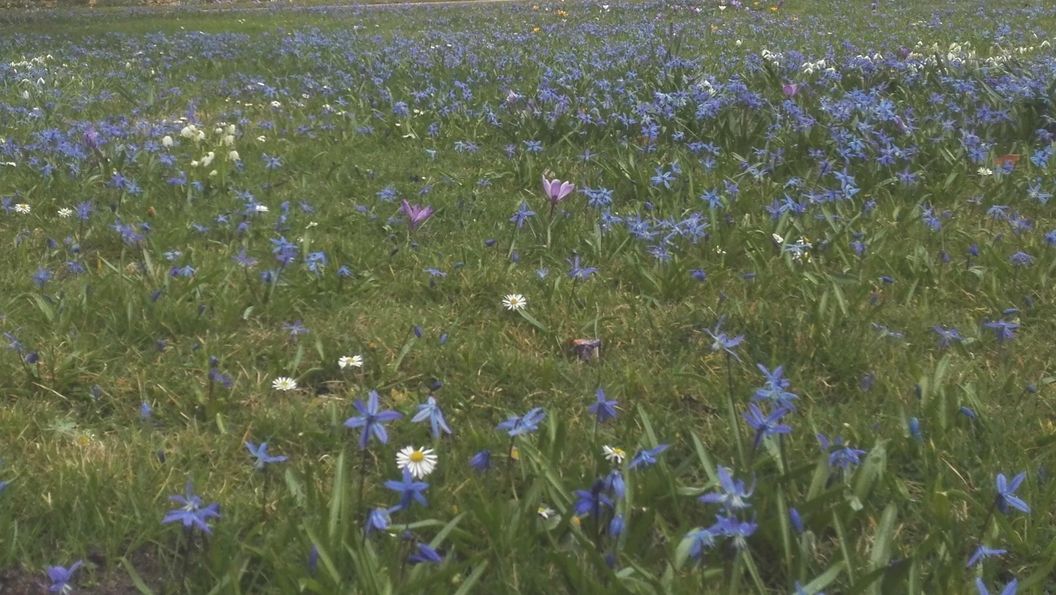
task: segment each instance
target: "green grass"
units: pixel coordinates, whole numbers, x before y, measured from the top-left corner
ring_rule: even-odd
[[[1050,207],[1026,196],[1035,179],[1049,187],[1053,166],[1028,163],[1053,115],[1051,49],[1037,48],[1001,67],[942,63],[949,43],[970,41],[981,59],[1048,35],[1056,14],[1040,3],[1003,9],[952,1],[929,6],[883,6],[880,16],[838,2],[790,2],[778,10],[694,12],[693,6],[552,4],[473,8],[212,13],[0,14],[0,63],[39,62],[0,70],[0,137],[26,151],[1,157],[0,196],[31,205],[32,213],[0,212],[6,259],[0,267],[0,327],[26,346],[0,352],[0,481],[0,564],[14,589],[34,590],[46,565],[87,560],[74,582],[85,590],[214,593],[791,592],[795,583],[832,593],[957,593],[1019,577],[1022,593],[1054,590],[1052,365],[1054,253],[1043,234],[1056,226]],[[912,134],[881,125],[908,150],[920,183],[902,187],[895,168],[855,161],[858,196],[772,219],[765,209],[793,178],[831,186],[808,147],[835,155],[830,104],[854,89],[872,90],[917,117]],[[731,105],[714,121],[694,117],[694,105],[673,108],[651,153],[636,126],[622,128],[616,118],[660,92],[692,91],[734,75],[766,102],[761,111]],[[697,563],[687,559],[687,532],[713,524],[718,509],[694,498],[716,488],[718,465],[757,487],[740,519],[759,523],[744,549],[722,542]],[[634,451],[669,443],[655,467],[622,470],[628,491],[616,508],[627,521],[623,535],[571,512],[575,494],[609,471],[602,444]],[[616,215],[680,219],[699,211],[710,235],[695,245],[677,238],[665,264],[621,226],[606,231],[582,189],[611,188]],[[441,462],[429,481],[429,507],[394,513],[391,533],[361,537],[368,509],[392,504],[396,449],[412,444],[434,446]],[[820,123],[805,133],[784,121],[766,138],[790,74],[753,57],[763,48],[825,58],[845,75],[835,83],[811,82],[797,100]],[[790,436],[753,445],[741,414],[762,380],[754,364],[784,366],[798,399]],[[993,144],[985,156],[1024,155],[1009,175],[979,176],[956,131],[942,129],[932,92],[967,113],[962,123]],[[344,422],[372,389],[405,418],[389,426],[391,442],[361,451]],[[208,539],[159,523],[187,481],[222,513]],[[857,53],[914,48],[940,44],[940,60],[919,72],[858,71],[845,65]],[[562,118],[502,107],[509,91],[534,96],[543,80],[574,104]],[[995,475],[1022,472],[1032,514],[992,514]],[[846,475],[830,468],[814,434],[841,437],[869,453]],[[408,419],[432,393],[455,433],[438,441]],[[438,209],[424,227],[410,231],[392,202],[377,197],[389,185],[405,199]],[[495,424],[538,405],[548,412],[538,432],[511,441]],[[107,140],[75,160],[41,139],[51,131],[77,147],[86,121]],[[258,274],[276,267],[271,241],[280,234],[299,245],[299,258],[270,286]],[[539,186],[543,174],[573,181],[579,189],[550,216]],[[599,386],[621,403],[618,420],[598,427],[587,410]],[[251,439],[290,459],[263,473],[254,469],[243,443]],[[784,150],[783,161],[757,180],[744,170],[758,147]],[[1005,344],[983,325],[1014,305],[1020,330]],[[1002,75],[1046,82],[1033,100],[1001,93]],[[1032,225],[1022,234],[986,214],[992,204],[1007,204]],[[696,197],[736,179],[741,195],[713,210]],[[714,350],[709,328],[746,336],[734,359]],[[416,543],[432,543],[446,554],[442,565],[406,564]],[[722,148],[711,170],[674,133]],[[980,542],[1009,552],[971,570],[964,563]],[[944,350],[936,347],[935,324],[959,328],[965,341]],[[201,145],[178,135],[191,108],[207,136]],[[774,234],[813,244],[802,260],[775,246]],[[567,261],[574,253],[599,272],[587,280],[570,280]],[[268,207],[242,233],[244,191]],[[114,223],[151,226],[141,243],[123,243]],[[600,357],[582,362],[570,341],[600,338]],[[980,105],[1007,110],[1008,120],[984,125],[974,120]],[[84,200],[96,208],[87,223],[56,214]],[[670,190],[649,179],[675,161],[683,168]],[[508,293],[524,294],[529,318],[501,308]],[[495,467],[480,475],[465,463],[487,447]],[[522,201],[538,214],[521,230],[508,221]],[[302,256],[319,250],[329,260],[318,276],[305,268]],[[210,357],[234,383],[228,389],[209,380]],[[361,370],[339,370],[338,357],[357,354],[366,360]],[[280,375],[297,379],[298,391],[277,392],[270,385]],[[114,171],[136,181],[139,193],[113,187]],[[238,122],[231,148],[212,128]],[[593,95],[600,78],[636,97],[612,93]],[[928,205],[944,219],[937,233],[923,222]],[[1017,249],[1036,257],[1028,268],[1008,262]],[[234,263],[242,249],[260,261],[247,271]],[[201,189],[167,183],[180,169]],[[788,507],[799,509],[807,530],[790,527]],[[579,109],[609,121],[589,126],[576,119]],[[177,138],[172,150],[147,149],[167,134]],[[477,110],[486,104],[502,117],[497,127]],[[284,325],[296,320],[310,331],[294,338]],[[56,173],[42,176],[34,157],[54,163]],[[39,287],[32,278],[42,266],[55,276]],[[211,168],[190,166],[209,151],[216,153]],[[868,244],[863,258],[850,247],[858,233]],[[544,143],[540,155],[522,151],[527,139]],[[172,276],[171,267],[194,266],[191,277]],[[265,169],[264,155],[281,157],[281,167]],[[909,418],[920,421],[921,439],[910,436]],[[320,557],[314,573],[307,564],[313,544]],[[477,143],[476,153],[455,150],[459,141]],[[700,62],[664,67],[672,56]],[[394,114],[399,100],[418,112]],[[224,158],[234,147],[242,168]],[[969,80],[977,94],[954,89]]]

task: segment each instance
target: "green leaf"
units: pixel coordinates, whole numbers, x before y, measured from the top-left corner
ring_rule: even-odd
[[[461,585],[454,595],[467,595],[472,592],[473,588],[483,575],[488,566],[488,560],[484,560],[479,564],[477,565]]]
[[[898,511],[897,505],[892,502],[886,506],[879,522],[869,557],[870,567],[874,570],[884,569],[890,560],[892,548],[892,543]],[[874,582],[869,591],[872,595],[880,595],[881,582]]]
[[[819,575],[802,588],[809,594],[812,595],[822,591],[838,578],[843,571],[845,566],[845,562],[841,561],[832,565],[823,573]]]

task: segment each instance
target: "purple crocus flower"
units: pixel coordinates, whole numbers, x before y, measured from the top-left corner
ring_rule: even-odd
[[[411,204],[407,200],[403,200],[401,205],[400,210],[406,217],[411,230],[415,230],[422,225],[433,215],[434,211],[432,207]]]
[[[349,428],[362,428],[359,444],[361,449],[366,449],[370,436],[373,434],[377,440],[383,444],[388,443],[388,435],[383,425],[403,417],[400,413],[389,410],[384,411],[380,410],[378,392],[371,390],[368,397],[368,401],[365,406],[358,398],[353,405],[362,415],[347,419],[343,424]]]
[[[794,97],[798,92],[800,87],[798,84],[792,83],[784,83],[782,87],[783,94],[788,98]]]
[[[555,206],[568,197],[575,189],[575,185],[570,182],[557,179],[547,180],[544,174],[542,178],[542,183],[544,194],[550,203],[552,212]]]

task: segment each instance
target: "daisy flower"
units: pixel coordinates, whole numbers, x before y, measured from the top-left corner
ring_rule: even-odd
[[[506,310],[511,311],[516,311],[524,309],[527,304],[526,298],[520,294],[513,293],[504,296],[502,303]]]
[[[59,218],[65,219],[70,218],[73,214],[73,210],[69,208],[65,207],[59,209],[57,213]]]
[[[417,479],[421,479],[427,476],[433,472],[437,464],[437,457],[433,450],[424,447],[418,448],[411,446],[407,446],[398,451],[396,459],[397,461],[397,467],[401,470],[409,471],[412,476]]]
[[[282,376],[284,377],[279,377],[273,380],[272,385],[273,389],[282,392],[292,391],[297,389],[297,381],[291,378]]]
[[[617,465],[621,464],[626,457],[626,452],[620,448],[606,445],[602,447],[602,452],[605,459],[612,463]]]
[[[19,214],[29,214],[31,211],[31,205],[23,203],[19,203],[14,205],[14,211]]]
[[[343,356],[338,359],[338,365],[340,369],[351,368],[361,368],[364,364],[364,358],[360,355],[355,355],[351,356]]]

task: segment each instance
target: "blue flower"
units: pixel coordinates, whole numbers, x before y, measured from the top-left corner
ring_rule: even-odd
[[[588,411],[595,416],[597,422],[604,423],[618,416],[616,408],[618,404],[616,400],[608,400],[605,392],[603,388],[599,387],[596,391],[596,402],[588,407]]]
[[[573,255],[573,257],[568,260],[570,267],[569,276],[574,279],[579,280],[584,280],[596,273],[598,269],[595,267],[582,267],[580,264],[580,257],[577,255]]]
[[[864,450],[857,449],[844,444],[842,437],[837,436],[834,440],[830,441],[824,434],[817,434],[817,438],[824,452],[828,453],[828,458],[829,466],[837,469],[846,470],[852,466],[860,464],[861,460],[861,456],[865,454]]]
[[[744,417],[747,423],[755,432],[755,436],[753,448],[757,448],[763,439],[770,436],[791,433],[791,427],[786,424],[779,423],[782,417],[788,413],[788,410],[784,408],[778,408],[766,415],[764,415],[762,411],[755,403],[751,403]]]
[[[520,435],[533,432],[538,429],[538,424],[545,418],[546,414],[545,410],[541,407],[537,407],[528,411],[522,416],[511,415],[506,421],[502,422],[495,427],[497,429],[506,431],[511,438]]]
[[[422,563],[440,563],[443,559],[442,555],[436,550],[424,543],[419,543],[417,546],[417,552],[408,557],[408,561],[411,565]]]
[[[772,371],[768,369],[761,363],[757,363],[757,367],[764,376],[765,379],[763,387],[756,389],[752,399],[757,400],[767,400],[785,409],[794,409],[792,401],[799,397],[796,395],[786,390],[790,385],[790,381],[783,377],[783,366],[778,366]]]
[[[744,339],[744,335],[740,335],[732,337],[721,331],[722,319],[716,325],[714,329],[705,329],[708,335],[712,338],[713,342],[711,348],[712,352],[719,351],[723,351],[734,358],[740,361],[739,356],[732,350],[742,343]]]
[[[417,502],[424,507],[428,505],[427,501],[422,492],[429,488],[429,484],[421,481],[415,481],[411,475],[409,469],[404,468],[402,480],[390,480],[385,482],[384,486],[389,489],[398,492],[400,497],[400,502],[395,509],[407,509],[413,501]]]
[[[713,532],[732,538],[735,546],[739,549],[747,547],[746,539],[752,535],[756,531],[758,527],[757,523],[746,521],[741,521],[733,516],[725,517],[719,516],[716,523],[712,528]]]
[[[669,444],[661,444],[651,449],[639,450],[632,458],[628,466],[631,469],[636,469],[640,467],[646,467],[651,466],[657,463],[657,456],[669,448]]]
[[[1007,583],[1000,593],[1000,595],[1016,595],[1018,588],[1018,579],[1013,578],[1009,583]],[[991,595],[982,578],[978,577],[977,576],[975,583],[979,595]]]
[[[374,508],[369,513],[366,521],[365,530],[367,534],[377,531],[384,531],[390,526],[391,522],[390,510],[385,508]]]
[[[162,520],[162,524],[167,524],[179,522],[187,529],[198,528],[207,534],[211,533],[211,528],[208,524],[209,518],[220,518],[219,505],[215,502],[203,507],[201,498],[193,493],[192,484],[188,481],[185,487],[185,494],[170,496],[170,501],[175,502],[181,506],[179,508],[169,511]]]
[[[998,342],[1003,343],[1008,341],[1014,338],[1015,332],[1020,326],[1018,323],[1007,321],[1000,321],[985,322],[984,327],[994,330]]]
[[[698,498],[699,502],[721,504],[727,511],[734,511],[748,508],[752,505],[748,501],[754,489],[746,489],[744,482],[740,480],[734,480],[730,469],[719,465],[717,470],[719,483],[719,491],[705,494]]]
[[[613,504],[612,500],[604,493],[606,488],[604,479],[595,481],[589,490],[575,490],[576,500],[574,504],[574,510],[576,515],[581,517],[588,516],[599,516],[604,508],[612,508]]]
[[[445,420],[442,412],[435,398],[430,395],[427,399],[426,403],[419,404],[418,411],[411,420],[414,423],[419,423],[427,420],[430,422],[432,435],[434,439],[439,438],[442,431],[450,435],[452,432]]]
[[[984,545],[980,545],[975,551],[969,559],[966,565],[967,568],[971,568],[981,561],[990,557],[999,556],[1007,553],[1007,550],[1001,549],[990,548]]]
[[[956,328],[948,327],[941,325],[932,326],[932,331],[939,336],[938,346],[941,350],[947,348],[954,342],[959,343],[963,340],[959,332]]]
[[[490,450],[485,449],[474,454],[469,460],[469,466],[481,473],[486,472],[491,466],[491,454]]]
[[[1003,513],[1007,513],[1010,507],[1018,510],[1029,515],[1030,511],[1028,504],[1014,494],[1019,488],[1025,478],[1025,473],[1021,472],[1015,476],[1009,481],[1003,473],[998,473],[996,477],[997,497],[995,503],[998,509]]]
[[[251,442],[247,441],[245,445],[251,457],[255,459],[254,468],[261,471],[265,470],[267,465],[277,463],[285,462],[288,457],[281,455],[268,455],[268,446],[266,442],[259,443],[259,446]]]
[[[68,568],[61,566],[49,566],[47,569],[47,574],[51,584],[48,589],[49,592],[64,593],[72,593],[73,587],[69,584],[72,580],[73,574],[83,565],[83,561],[78,560]]]
[[[695,560],[700,560],[705,550],[713,548],[716,544],[716,534],[709,528],[694,528],[683,539],[691,542],[689,549],[689,556]]]
[[[387,444],[389,438],[383,425],[403,417],[400,413],[391,410],[381,411],[379,405],[379,396],[376,391],[370,390],[366,406],[358,398],[354,405],[361,415],[347,419],[343,424],[349,428],[362,428],[359,444],[361,449],[365,449],[372,434],[381,444]]]

